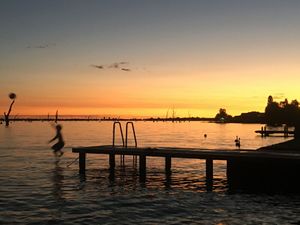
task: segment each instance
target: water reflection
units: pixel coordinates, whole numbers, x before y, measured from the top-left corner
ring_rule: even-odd
[[[200,192],[212,191],[212,186],[208,187],[204,172],[205,172],[204,167],[205,164],[203,160],[194,160],[192,165],[191,160],[174,160],[174,168],[168,173],[165,172],[164,161],[159,158],[153,157],[147,160],[147,164],[146,173],[141,175],[139,168],[139,164],[133,163],[131,157],[127,157],[124,163],[117,162],[115,167],[110,168],[108,164],[100,168],[97,166],[90,168],[86,174],[87,177],[83,175],[79,177],[79,185],[82,186],[86,178],[88,186],[95,180],[101,188],[116,188],[122,190],[127,190],[131,192],[140,188],[145,189],[170,190],[174,189],[179,190],[186,190]],[[226,178],[224,178],[224,171],[222,172],[215,173],[215,178],[220,177],[217,183],[214,178],[214,183],[213,187],[214,191],[224,191],[224,179],[226,183]],[[217,167],[224,164],[224,162],[218,163],[217,162]],[[93,188],[99,188],[98,186]]]
[[[60,221],[63,220],[62,215],[63,209],[65,205],[66,199],[64,198],[63,185],[64,181],[64,177],[63,172],[64,174],[64,168],[60,166],[58,161],[57,160],[54,164],[54,168],[52,172],[52,178],[51,176],[52,186],[52,192],[54,208],[54,211],[52,220],[56,221]]]
[[[170,172],[171,173],[166,173],[165,176],[165,183],[164,181],[165,188],[166,190],[171,189],[172,181],[172,173]]]
[[[84,188],[86,184],[86,175],[84,174],[78,174],[79,182],[76,188],[76,190],[80,190],[84,189]]]

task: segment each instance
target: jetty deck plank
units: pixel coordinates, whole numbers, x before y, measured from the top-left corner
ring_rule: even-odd
[[[79,147],[71,149],[75,153],[98,154],[104,154],[127,155],[139,155],[159,157],[185,158],[203,159],[226,160],[238,158],[248,158],[271,159],[281,159],[296,160],[300,160],[300,153],[269,152],[258,151],[252,150],[213,150],[209,149],[189,148],[167,147],[137,147],[139,148],[131,147],[122,147],[107,145],[102,146]]]
[[[269,134],[285,134],[285,133],[289,134],[293,134],[296,132],[292,131],[286,131],[272,130],[256,130],[255,133],[259,133],[259,134],[263,133],[266,134],[264,133]]]

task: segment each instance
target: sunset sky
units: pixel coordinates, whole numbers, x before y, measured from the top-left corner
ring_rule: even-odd
[[[164,117],[168,109],[176,111],[176,116],[189,116],[214,117],[219,108],[226,108],[229,114],[234,115],[250,111],[264,111],[268,95],[273,95],[275,100],[292,99],[300,99],[300,0],[238,0],[234,1],[214,0],[131,0],[109,0],[105,1],[61,0],[7,0],[0,3],[0,113],[6,111],[10,102],[8,95],[12,91],[18,95],[12,114],[27,115],[55,114],[57,108],[61,114],[85,115],[156,116]]]

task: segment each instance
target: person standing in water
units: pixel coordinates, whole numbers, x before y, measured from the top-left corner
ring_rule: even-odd
[[[56,130],[56,136],[48,142],[50,143],[56,139],[58,139],[58,142],[51,147],[53,150],[54,155],[57,157],[57,156],[60,157],[65,153],[63,151],[62,153],[62,148],[63,148],[65,144],[62,136],[61,129],[62,131],[62,126],[58,124],[58,125],[55,126]]]
[[[236,137],[235,142],[236,147],[240,149],[241,144],[240,143],[240,139],[237,135]]]

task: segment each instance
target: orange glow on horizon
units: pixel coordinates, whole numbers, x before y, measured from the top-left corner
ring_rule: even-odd
[[[273,95],[275,99],[299,99],[298,85],[300,81],[300,68],[293,62],[280,61],[275,58],[273,64],[269,58],[265,65],[260,61],[247,63],[243,60],[241,64],[233,63],[225,58],[223,62],[218,61],[216,65],[211,64],[195,66],[195,63],[185,63],[184,67],[172,67],[176,60],[171,64],[158,62],[146,71],[139,70],[130,72],[116,71],[100,71],[90,67],[85,67],[81,70],[76,69],[61,70],[57,69],[55,74],[44,70],[31,73],[22,71],[23,76],[19,79],[18,83],[11,82],[11,86],[1,84],[0,97],[0,107],[4,112],[9,104],[9,98],[2,98],[12,91],[17,93],[17,98],[12,114],[25,115],[41,115],[54,114],[58,108],[60,114],[69,115],[105,115],[151,117],[165,117],[168,110],[175,109],[176,116],[183,117],[189,116],[200,117],[214,117],[220,108],[225,108],[230,115],[238,115],[244,112],[255,111],[264,112],[268,95]],[[46,83],[39,74],[42,73],[49,79]],[[36,78],[32,80],[26,79],[29,75]],[[14,69],[12,73],[18,73]]]
[[[35,91],[31,91],[15,88],[17,97],[12,114],[25,115],[40,115],[55,114],[57,109],[61,115],[110,115],[123,116],[152,117],[165,117],[168,110],[170,111],[174,108],[176,116],[183,117],[191,116],[196,117],[214,117],[220,108],[225,108],[230,115],[238,115],[244,112],[255,111],[263,112],[266,105],[268,95],[273,95],[275,100],[280,99],[288,98],[288,100],[299,99],[298,94],[298,83],[300,83],[300,78],[294,78],[289,81],[282,76],[274,80],[271,85],[265,77],[258,77],[252,79],[241,77],[224,79],[217,74],[213,75],[200,76],[195,71],[195,74],[174,75],[171,79],[169,76],[161,77],[160,76],[142,79],[135,77],[128,81],[124,80],[119,81],[112,84],[106,81],[102,85],[98,85],[98,82],[83,81],[81,85],[65,85],[64,82],[55,86],[56,92],[52,91],[51,84],[47,86],[37,86]],[[0,106],[4,112],[9,104],[9,99],[3,100],[3,97],[0,102]],[[6,95],[5,90],[1,90],[2,97]],[[75,84],[80,83],[79,81],[74,81]],[[35,96],[35,92],[41,93]],[[11,92],[7,88],[6,92]]]

